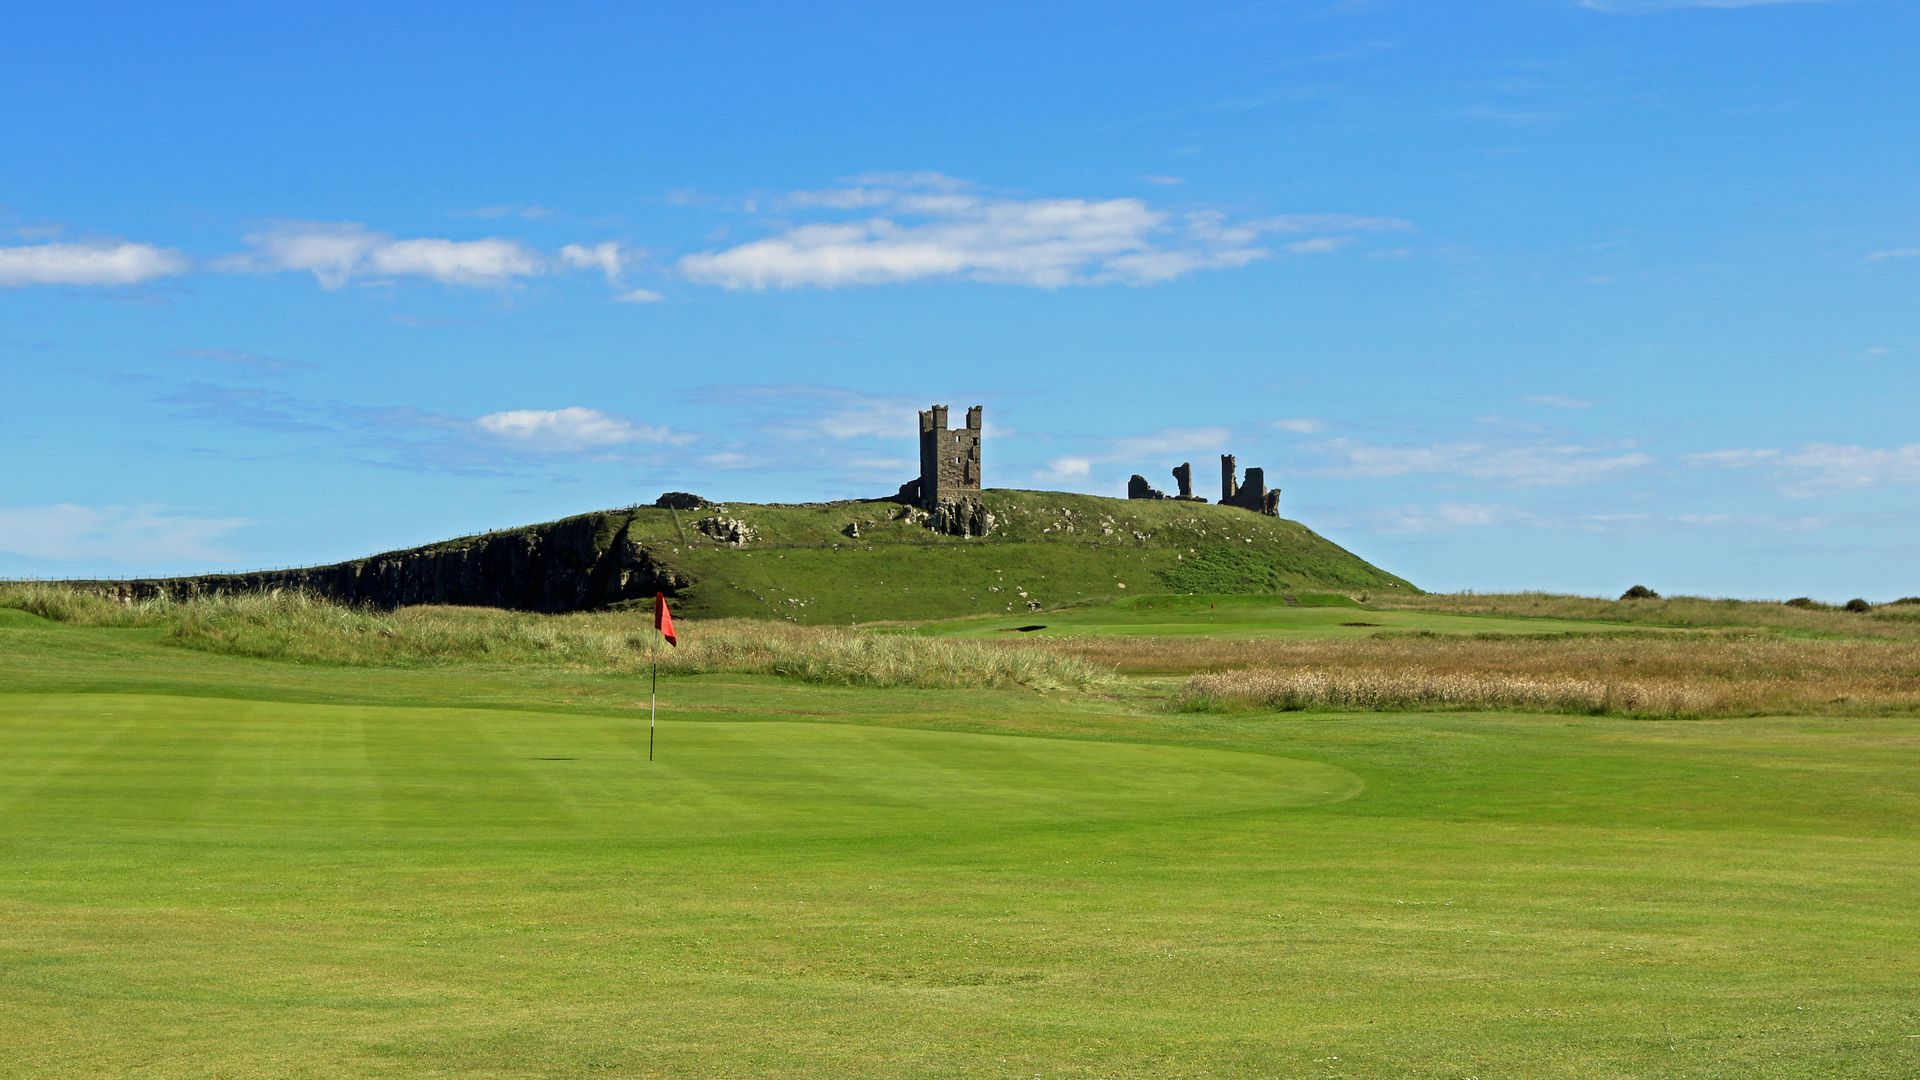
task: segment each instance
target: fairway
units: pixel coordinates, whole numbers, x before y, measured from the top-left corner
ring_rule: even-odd
[[[70,626],[0,611],[0,1075],[372,1076],[751,1075],[802,1076],[1911,1076],[1920,1062],[1920,900],[1920,730],[1911,717],[1742,717],[1677,721],[1512,713],[1175,713],[1126,695],[837,687],[726,672],[664,679],[658,759],[648,763],[644,682],[613,673],[473,664],[361,668],[266,661],[168,645],[159,629]]]
[[[398,847],[612,845],[634,860],[666,847],[714,853],[733,846],[786,849],[800,841],[909,842],[977,838],[1021,826],[1064,827],[1300,806],[1351,797],[1363,786],[1354,774],[1332,765],[1214,750],[800,723],[671,723],[657,761],[646,760],[647,730],[629,719],[498,710],[403,709],[124,695],[27,696],[8,697],[0,754],[0,803],[13,841],[33,850],[132,843],[183,846],[215,840],[229,856],[253,861],[291,850],[310,857],[312,846],[391,853]]]

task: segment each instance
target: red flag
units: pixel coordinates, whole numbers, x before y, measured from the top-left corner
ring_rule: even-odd
[[[671,614],[663,593],[656,592],[655,627],[663,635],[670,645],[677,647],[677,642]]]

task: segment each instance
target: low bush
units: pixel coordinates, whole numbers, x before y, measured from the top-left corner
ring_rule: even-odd
[[[1872,606],[1869,602],[1862,598],[1852,598],[1843,605],[1843,609],[1848,612],[1857,613],[1864,613],[1872,610]]]
[[[1661,598],[1659,593],[1644,585],[1636,584],[1624,592],[1620,598],[1622,600],[1657,600]]]

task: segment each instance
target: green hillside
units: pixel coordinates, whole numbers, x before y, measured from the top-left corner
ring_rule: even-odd
[[[890,500],[784,505],[727,504],[714,509],[676,512],[651,508],[635,510],[626,535],[664,565],[693,580],[682,592],[681,607],[697,615],[789,618],[802,623],[845,623],[1034,611],[1133,595],[1175,592],[1274,594],[1301,590],[1351,593],[1418,592],[1411,584],[1356,557],[1298,523],[1227,507],[1181,501],[1134,501],[1055,492],[989,490],[983,500],[998,524],[988,538],[962,538],[936,534],[919,523],[912,508]],[[741,548],[700,534],[695,521],[716,515],[748,523],[756,537]]]
[[[986,537],[952,536],[929,529],[922,510],[892,499],[800,504],[714,504],[679,511],[650,506],[596,512],[320,566],[166,579],[69,582],[75,587],[123,601],[283,591],[383,609],[424,605],[479,606],[554,613],[646,604],[662,590],[687,614],[778,619],[813,624],[939,619],[1018,614],[1160,593],[1286,596],[1294,592],[1415,596],[1419,590],[1293,522],[1228,507],[1181,501],[1133,501],[1054,492],[993,490],[982,499],[996,525]]]

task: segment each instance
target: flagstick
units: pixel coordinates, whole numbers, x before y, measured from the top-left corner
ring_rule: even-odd
[[[649,732],[649,748],[648,761],[652,761],[654,757],[654,744],[657,707],[657,648],[659,635],[657,631],[652,637],[652,644],[650,650],[650,658],[652,662],[652,691],[650,705]]]

